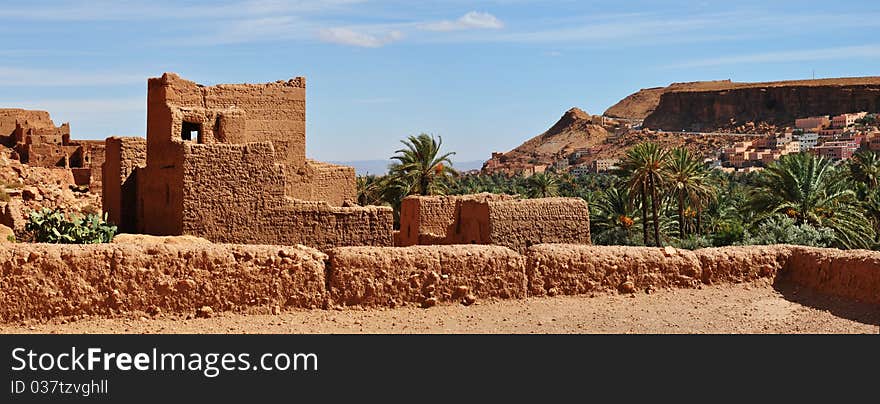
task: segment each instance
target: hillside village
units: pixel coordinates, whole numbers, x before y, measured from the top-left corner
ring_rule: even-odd
[[[848,111],[837,114],[798,116],[789,121],[778,120],[736,122],[734,118],[700,130],[684,128],[674,130],[645,127],[645,120],[654,115],[665,94],[710,92],[728,88],[746,91],[760,84],[736,83],[727,80],[707,82],[676,83],[669,86],[642,90],[625,98],[601,115],[591,115],[577,108],[567,111],[560,120],[544,133],[537,136],[508,152],[494,152],[480,172],[489,175],[495,174],[528,176],[544,172],[567,173],[575,175],[604,172],[615,168],[629,145],[645,141],[657,142],[665,147],[684,146],[700,155],[709,166],[728,172],[746,172],[759,170],[782,156],[794,153],[807,152],[838,161],[848,160],[859,150],[880,150],[880,128],[875,110]],[[805,87],[818,86],[827,81],[818,80]],[[787,83],[765,83],[773,88]],[[803,81],[791,84],[803,86]]]

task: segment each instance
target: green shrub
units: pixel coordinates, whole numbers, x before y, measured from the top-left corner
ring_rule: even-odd
[[[44,208],[38,211],[34,211],[30,213],[25,229],[31,234],[35,242],[63,244],[88,244],[107,243],[111,241],[117,230],[116,226],[108,223],[105,217],[94,214],[88,214],[84,216],[73,215],[70,219],[59,209]]]
[[[740,243],[743,239],[745,234],[745,230],[741,223],[734,221],[722,223],[711,237],[712,245],[716,247],[728,246]]]
[[[822,227],[818,228],[812,226],[808,224],[797,225],[793,219],[785,216],[772,218],[762,223],[752,232],[747,231],[743,240],[743,244],[750,245],[789,244],[817,247],[829,247],[835,241],[835,232],[831,229]]]
[[[690,250],[694,250],[713,246],[713,242],[704,236],[691,235],[687,238],[683,239],[675,240],[671,243],[673,247]]]

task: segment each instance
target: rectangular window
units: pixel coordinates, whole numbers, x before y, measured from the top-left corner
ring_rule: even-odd
[[[190,122],[183,121],[182,126],[181,139],[185,141],[193,141],[200,142],[202,133],[201,132],[201,124]]]

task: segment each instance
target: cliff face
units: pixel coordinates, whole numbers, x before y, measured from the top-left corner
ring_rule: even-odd
[[[732,83],[728,86],[719,86],[713,89],[683,90],[670,91],[661,95],[659,105],[644,121],[645,127],[670,131],[687,130],[708,130],[733,124],[741,124],[747,122],[763,122],[780,125],[792,124],[796,118],[819,115],[829,115],[863,111],[872,112],[880,111],[880,78],[876,77],[861,78],[813,80],[792,82],[760,83]]]
[[[657,107],[663,94],[671,91],[686,90],[695,90],[703,88],[713,88],[719,86],[724,86],[734,84],[729,80],[721,81],[709,81],[678,83],[674,83],[666,87],[658,87],[643,89],[626,97],[605,111],[603,115],[614,118],[635,119],[644,119],[652,113]]]

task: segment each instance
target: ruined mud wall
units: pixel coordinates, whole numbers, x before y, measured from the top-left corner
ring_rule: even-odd
[[[713,248],[691,251],[672,248],[594,246],[566,244],[544,244],[531,247],[521,255],[505,247],[472,245],[436,246],[419,246],[403,248],[358,247],[329,250],[328,273],[329,293],[334,303],[343,305],[394,306],[409,303],[423,304],[433,297],[433,303],[460,302],[465,294],[472,293],[474,298],[521,298],[519,277],[524,267],[527,296],[617,293],[644,293],[667,288],[694,288],[703,285],[743,283],[764,279],[769,282],[784,279],[819,292],[880,305],[880,252],[809,248],[783,245]]]
[[[354,168],[311,160],[306,160],[305,165],[299,168],[286,166],[285,176],[287,181],[285,185],[285,194],[291,198],[309,201],[324,201],[334,206],[340,206],[346,201],[353,202],[357,200],[356,174]]]
[[[392,246],[392,209],[383,207],[334,207],[324,202],[309,202],[290,199],[285,194],[285,180],[284,165],[278,164],[273,143],[264,142],[241,145],[218,144],[208,145],[186,145],[185,156],[182,160],[183,175],[181,215],[182,227],[179,234],[189,234],[203,237],[216,242],[279,244],[287,245],[302,244],[322,249],[340,246],[361,245]]]
[[[645,288],[692,287],[699,283],[701,278],[701,264],[694,252],[671,249],[669,253],[662,249],[646,247],[615,247],[581,246],[561,244],[548,244],[531,247],[528,251],[529,290],[532,295],[551,295],[562,294],[569,295],[613,291],[619,290],[626,282],[631,282],[631,290],[644,290]]]
[[[880,80],[866,80],[866,84],[826,85],[772,85],[762,86],[757,84],[744,88],[723,89],[708,91],[677,91],[667,92],[662,95],[657,109],[644,120],[644,127],[673,131],[713,129],[727,125],[732,121],[741,124],[747,122],[763,122],[792,125],[797,118],[821,115],[835,115],[844,113],[864,111],[871,112],[880,111]]]
[[[79,155],[81,167],[88,170],[88,182],[82,185],[88,185],[90,192],[98,193],[102,193],[103,187],[103,164],[105,160],[106,148],[105,141],[83,140],[70,141],[70,145],[79,146]]]
[[[17,123],[26,124],[31,127],[44,128],[54,128],[55,126],[48,112],[44,111],[17,109],[8,109],[0,108],[0,143],[12,147],[12,138],[17,126]]]
[[[693,251],[700,263],[702,271],[701,280],[704,284],[747,282],[762,278],[775,278],[780,271],[784,271],[792,256],[793,248],[785,245],[775,245],[773,246],[751,246],[712,248],[700,249]]]
[[[415,303],[429,306],[437,303],[461,301],[466,298],[524,298],[527,294],[526,287],[527,283],[524,258],[510,249],[496,246],[416,246],[403,248],[351,247],[329,250],[328,277],[329,292],[334,303],[349,306],[396,306],[407,303]]]
[[[462,203],[461,214],[461,231],[456,237],[456,242],[463,244],[475,243],[501,245],[521,252],[530,246],[545,243],[591,244],[588,203],[579,198],[542,198],[535,199],[488,201],[467,201]]]
[[[203,132],[209,134],[207,143],[225,143],[238,144],[269,141],[274,142],[280,161],[300,168],[305,162],[305,79],[301,77],[285,81],[263,84],[222,84],[214,86],[202,86],[171,73],[166,73],[160,78],[151,78],[148,82],[148,129],[151,157],[155,148],[161,154],[161,149],[171,141],[180,141],[182,122],[187,120],[200,125]]]
[[[452,244],[456,242],[455,234],[460,231],[461,209],[462,201],[514,200],[515,196],[485,193],[480,194],[440,196],[408,196],[402,200],[400,214],[400,246],[444,244]]]
[[[74,146],[66,146],[51,144],[28,144],[17,149],[22,160],[22,162],[35,167],[43,167],[47,168],[54,167],[68,168],[68,157],[75,152],[78,147]]]
[[[508,195],[477,194],[456,196],[410,196],[402,201],[400,219],[401,226],[397,245],[488,244],[499,245],[522,251],[534,244],[564,242],[584,244],[590,244],[588,204],[579,198],[547,198],[522,200]]]
[[[531,247],[527,253],[530,284],[530,293],[534,295],[579,294],[620,290],[643,291],[650,289],[693,287],[702,284],[733,283],[752,281],[761,278],[773,279],[785,266],[792,250],[785,246],[762,246],[711,248],[692,251],[672,248],[605,246],[591,246],[560,244],[546,244]]]
[[[880,304],[880,253],[866,250],[847,251],[802,247],[792,247],[792,255],[786,266],[786,276],[795,283],[823,293],[874,304]]]
[[[103,187],[102,194],[102,201],[103,211],[108,214],[108,220],[117,225],[120,232],[128,233],[135,232],[137,228],[138,189],[135,168],[146,166],[146,139],[138,137],[110,137],[105,140],[105,157],[102,166]]]
[[[590,246],[555,244],[532,246],[523,254],[498,246],[472,245],[393,247],[344,247],[327,250],[327,255],[306,247],[213,244],[191,237],[158,238],[130,235],[105,245],[6,244],[0,250],[0,322],[68,315],[93,314],[111,315],[133,311],[190,313],[205,305],[214,309],[242,311],[254,306],[305,307],[355,306],[386,307],[415,304],[427,307],[437,304],[472,303],[479,299],[610,293],[646,293],[665,288],[693,288],[701,285],[783,280],[823,293],[880,305],[880,252],[825,249],[785,246],[727,247],[690,251],[671,248]]]
[[[270,306],[308,308],[321,307],[325,288],[323,254],[305,247],[255,246],[199,244],[182,245],[164,244],[116,244],[88,245],[6,244],[0,251],[0,322],[71,315],[92,314],[110,315],[131,312],[192,312],[205,305],[217,310],[241,311],[250,306]]]
[[[457,196],[438,196],[432,197],[408,196],[402,200],[400,210],[400,232],[398,236],[398,246],[410,246],[420,244],[420,238],[433,239],[433,243],[427,241],[423,244],[438,244],[442,244],[456,221],[459,200]]]

